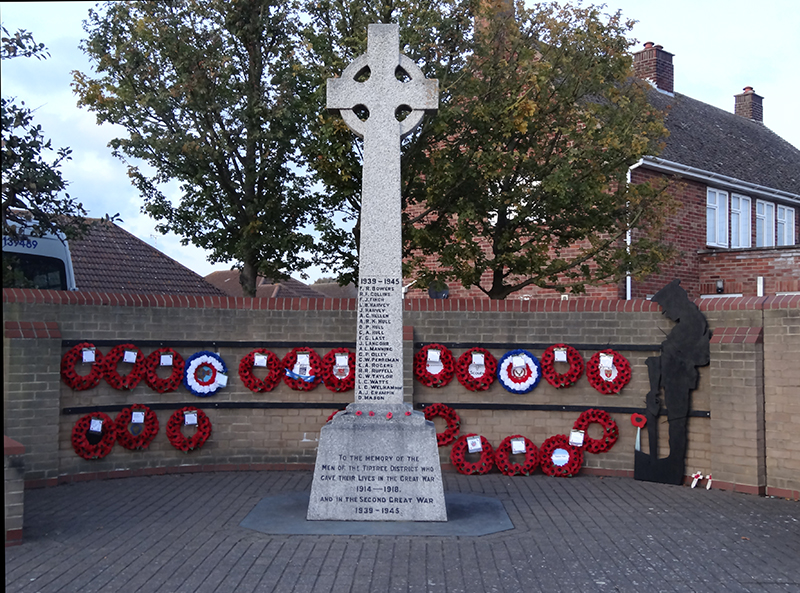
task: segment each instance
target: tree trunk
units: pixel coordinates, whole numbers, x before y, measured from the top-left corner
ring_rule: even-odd
[[[244,262],[240,274],[240,283],[242,287],[244,297],[255,297],[256,295],[257,267],[252,263],[248,262]]]

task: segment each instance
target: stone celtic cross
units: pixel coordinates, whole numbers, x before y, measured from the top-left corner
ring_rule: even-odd
[[[403,331],[400,140],[418,125],[425,111],[433,111],[437,108],[438,81],[425,79],[419,68],[399,51],[399,29],[397,25],[369,25],[367,52],[348,66],[340,78],[327,81],[328,109],[339,112],[352,130],[364,138],[360,237],[355,400],[321,428],[307,516],[308,520],[381,521],[447,521],[435,425],[403,401]],[[411,112],[402,122],[397,119],[398,110]]]
[[[422,72],[413,61],[399,52],[399,27],[395,24],[371,24],[368,29],[367,53],[358,57],[346,68],[340,78],[327,80],[327,106],[329,110],[340,113],[347,125],[364,140],[359,260],[360,264],[359,284],[356,376],[356,402],[403,403],[402,351],[402,312],[401,173],[401,139],[413,131],[426,112],[436,112],[438,104],[438,81],[425,79]],[[402,110],[411,112],[402,122],[397,119],[397,114]],[[368,116],[363,121],[356,113]]]

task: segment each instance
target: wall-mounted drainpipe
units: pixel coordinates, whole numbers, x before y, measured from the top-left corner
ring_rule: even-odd
[[[632,278],[629,270],[626,274],[626,300],[632,300]],[[632,176],[631,174],[632,170],[639,167],[643,163],[643,159],[640,159],[627,170],[627,182],[630,186]],[[629,253],[632,240],[632,236],[631,229],[626,230],[626,248]]]

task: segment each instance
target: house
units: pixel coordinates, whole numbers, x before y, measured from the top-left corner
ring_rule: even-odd
[[[666,112],[665,125],[670,133],[660,156],[645,157],[630,168],[630,180],[635,184],[662,176],[677,181],[672,192],[679,205],[678,211],[669,221],[666,235],[681,254],[673,261],[662,264],[660,272],[637,282],[629,277],[619,284],[587,286],[585,296],[593,298],[648,298],[674,278],[680,278],[690,297],[729,295],[758,296],[800,292],[800,253],[797,218],[800,213],[800,151],[763,125],[763,99],[749,86],[735,96],[733,113],[722,110],[674,91],[673,55],[649,41],[634,57],[635,76],[651,82],[650,100],[654,106]],[[449,288],[449,297],[487,298],[478,288],[465,289],[454,282]],[[530,287],[509,296],[522,299],[555,295],[553,291]],[[412,289],[407,296],[411,298],[429,298],[426,291]]]
[[[204,278],[128,232],[112,222],[94,218],[90,231],[82,239],[69,241],[69,247],[78,291],[120,293],[210,296],[228,296],[225,292],[208,283]]]
[[[277,281],[258,276],[256,290],[256,298],[290,298],[294,297],[313,298],[326,298],[327,295],[293,278]],[[242,297],[243,292],[239,279],[240,274],[239,270],[215,271],[205,277],[205,281],[212,285],[229,296]]]
[[[316,281],[311,287],[315,291],[323,294],[327,298],[357,298],[358,294],[358,288],[352,283],[342,286],[335,282],[326,282]]]
[[[749,86],[735,96],[733,114],[675,92],[673,86],[674,72],[671,53],[648,41],[642,50],[634,54],[635,73],[652,83],[651,101],[657,107],[667,111],[666,125],[670,133],[663,151],[658,157],[645,157],[631,172],[631,180],[636,184],[655,176],[678,177],[682,182],[676,192],[681,208],[670,222],[669,234],[682,253],[677,260],[662,267],[661,273],[631,284],[629,295],[634,298],[650,296],[672,278],[679,277],[691,297],[722,295],[762,296],[800,291],[800,254],[797,218],[800,211],[800,151],[763,125],[763,99]]]

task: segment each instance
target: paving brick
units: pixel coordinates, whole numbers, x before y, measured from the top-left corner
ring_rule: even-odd
[[[502,500],[515,529],[480,537],[270,536],[239,527],[239,523],[264,495],[309,489],[311,472],[222,472],[169,475],[76,483],[26,492],[26,538],[22,545],[6,549],[6,591],[53,591],[110,592],[139,590],[151,592],[276,591],[294,593],[400,591],[728,591],[734,592],[795,591],[800,585],[800,570],[795,559],[800,549],[800,508],[796,502],[726,492],[637,482],[629,479],[585,477],[555,479],[540,475],[509,478],[496,473],[479,477],[445,473],[445,490],[479,493]]]

